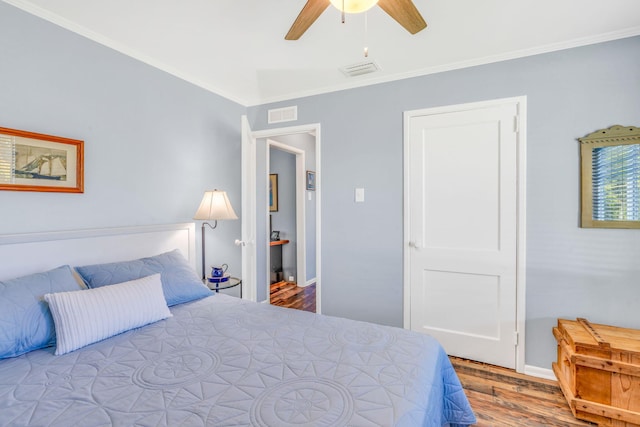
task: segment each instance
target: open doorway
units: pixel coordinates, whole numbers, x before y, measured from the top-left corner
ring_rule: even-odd
[[[315,137],[308,134],[298,134],[273,137],[267,140],[267,182],[268,230],[270,238],[266,250],[268,271],[269,293],[268,297],[270,304],[312,312],[316,312],[315,213],[315,200],[313,192],[315,191]]]
[[[270,259],[270,227],[268,203],[268,187],[269,167],[267,163],[269,144],[289,147],[290,151],[303,150],[305,160],[301,169],[302,173],[296,175],[303,190],[299,199],[304,205],[304,216],[300,223],[304,225],[305,244],[301,247],[296,244],[296,254],[304,247],[304,273],[298,273],[300,263],[296,263],[295,276],[296,285],[315,285],[315,312],[321,312],[321,281],[320,224],[321,213],[320,124],[314,124],[292,127],[258,131],[251,131],[247,119],[242,117],[242,171],[243,203],[242,209],[243,289],[247,298],[259,302],[270,302]],[[312,172],[311,176],[315,185],[314,189],[306,190],[307,171]]]

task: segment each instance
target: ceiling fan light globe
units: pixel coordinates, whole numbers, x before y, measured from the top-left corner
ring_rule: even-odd
[[[330,0],[331,4],[339,10],[343,12],[343,3],[344,5],[344,13],[359,13],[364,12],[368,10],[377,4],[378,0]]]

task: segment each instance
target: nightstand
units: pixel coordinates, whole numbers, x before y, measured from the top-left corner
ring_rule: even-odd
[[[234,277],[230,277],[227,281],[216,283],[211,282],[207,279],[206,283],[207,287],[217,293],[221,290],[228,289],[235,287],[242,284],[242,279]],[[242,300],[242,286],[240,286],[240,297]]]

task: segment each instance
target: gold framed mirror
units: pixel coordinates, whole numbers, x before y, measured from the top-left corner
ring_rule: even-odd
[[[581,152],[581,228],[640,228],[640,128],[629,126],[616,125],[606,129],[599,130],[579,139]]]

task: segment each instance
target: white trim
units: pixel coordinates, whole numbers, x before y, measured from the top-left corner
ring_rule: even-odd
[[[319,132],[320,126],[319,122],[314,124],[290,126],[290,127],[251,131],[254,139],[275,137],[283,135],[287,135],[303,133],[310,133]],[[318,136],[316,133],[316,139]]]
[[[131,57],[246,107],[254,106],[344,90],[455,70],[520,58],[631,37],[640,35],[640,26],[614,31],[592,36],[578,38],[531,48],[522,49],[496,55],[492,55],[459,62],[455,62],[434,67],[428,67],[404,73],[399,73],[363,79],[353,80],[340,84],[322,88],[295,92],[278,96],[263,98],[257,95],[251,99],[242,99],[216,86],[178,70],[168,65],[107,37],[24,0],[4,0],[5,2],[43,19]]]
[[[322,178],[321,169],[321,127],[320,123],[256,131],[251,131],[246,116],[242,116],[243,128],[243,169],[242,173],[243,191],[243,236],[245,227],[254,229],[253,245],[246,245],[246,251],[252,251],[254,266],[253,273],[255,277],[257,267],[254,262],[257,258],[255,239],[255,214],[256,210],[255,201],[257,196],[255,171],[256,167],[256,139],[303,133],[308,133],[315,136],[316,189],[316,282],[316,313],[321,313],[321,213],[321,196],[322,192],[321,183]],[[255,301],[257,291],[257,284],[254,280],[245,288]],[[249,209],[251,205],[253,218],[245,218],[245,208]],[[243,254],[243,274],[245,270],[244,252]],[[248,131],[247,137],[244,136],[245,126]],[[253,221],[253,225],[248,224],[244,221]],[[252,183],[247,182],[246,188],[244,183],[252,179]],[[249,150],[245,153],[244,149]]]
[[[321,282],[321,274],[322,270],[321,259],[322,248],[321,241],[321,226],[322,222],[321,209],[322,204],[321,201],[322,187],[321,182],[322,178],[321,169],[321,131],[320,124],[317,123],[314,135],[316,139],[316,148],[315,157],[316,173],[315,177],[316,181],[316,253],[316,313],[322,313]]]
[[[518,162],[517,183],[517,249],[516,272],[517,291],[516,298],[516,319],[518,338],[518,344],[516,354],[516,372],[522,372],[526,369],[525,360],[526,330],[526,259],[527,220],[526,214],[527,200],[527,184],[526,180],[527,174],[527,96],[521,96],[504,100],[517,103],[518,116],[517,149]]]
[[[268,233],[270,232],[269,223],[270,209],[265,210],[261,207],[257,206],[270,206],[269,201],[270,173],[270,160],[269,139],[266,140],[265,157],[266,170],[265,168],[266,177],[263,190],[264,198],[261,204],[258,204],[255,209],[257,215],[259,210],[264,213],[265,229]],[[271,276],[270,278],[271,264],[270,234],[267,234],[266,241],[269,247],[265,249],[265,255],[266,259],[265,266],[266,266],[263,279],[268,284],[266,295],[267,293],[266,301],[270,302],[270,292]],[[256,166],[257,164],[257,155],[256,157]],[[257,148],[257,141],[256,143],[256,150]],[[257,245],[256,247],[256,254],[257,252]],[[256,255],[256,262],[257,260],[257,253]],[[257,294],[257,288],[256,290],[256,296]]]
[[[556,381],[558,380],[555,375],[551,369],[544,368],[528,365],[524,365],[524,374],[535,377],[540,378]]]
[[[403,303],[403,316],[404,328],[409,329],[411,316],[409,245],[410,237],[409,197],[410,193],[409,188],[410,179],[408,166],[409,162],[409,139],[410,131],[409,127],[410,119],[417,116],[439,114],[457,111],[464,111],[504,104],[516,104],[519,122],[517,146],[517,162],[518,166],[517,177],[517,248],[516,271],[516,331],[518,335],[518,344],[516,348],[516,372],[523,373],[525,368],[526,320],[526,192],[527,118],[527,96],[522,96],[492,100],[437,107],[419,110],[405,111],[403,127],[404,161],[404,193],[403,236],[404,240],[403,249],[403,290],[404,294]]]
[[[416,114],[406,110],[403,114],[403,326],[406,330],[411,328],[411,307],[410,284],[410,255],[408,243],[410,240],[410,231],[409,227],[410,221],[410,173],[409,169],[410,159],[409,155],[410,135],[410,119]]]
[[[281,150],[284,151],[297,155],[303,155],[304,157],[305,151],[289,145],[270,139],[267,140],[267,141],[269,145]]]
[[[3,266],[0,270],[0,280],[30,274],[68,264],[73,266],[109,262],[114,262],[156,255],[162,252],[180,248],[194,271],[196,270],[195,223],[178,223],[155,225],[87,229],[0,235],[0,257],[3,261]]]
[[[107,228],[87,229],[67,230],[44,232],[10,234],[0,235],[0,245],[37,242],[66,240],[73,239],[81,239],[87,237],[97,237],[130,234],[135,234],[148,233],[158,231],[185,230],[190,231],[190,237],[192,240],[195,227],[194,223],[179,223],[177,224],[168,224],[137,226],[131,226]]]
[[[296,159],[296,253],[296,261],[297,269],[296,273],[298,281],[306,279],[306,219],[305,212],[306,202],[305,197],[306,193],[305,178],[305,151],[289,145],[272,140],[267,138],[266,169],[267,176],[266,181],[268,185],[268,176],[270,172],[270,148],[275,148],[295,155]],[[266,211],[266,230],[269,230],[269,218],[270,212]],[[267,266],[271,265],[270,262],[270,251],[267,251]],[[267,271],[268,278],[267,283],[270,283],[270,271]],[[268,199],[268,187],[265,195]],[[265,205],[269,205],[267,199]],[[270,294],[266,297],[270,300]]]
[[[315,283],[316,283],[317,279],[315,278],[311,278],[313,279],[308,280],[303,284],[298,284],[299,287],[306,287],[311,285]]]
[[[250,301],[256,301],[257,297],[256,292],[257,269],[256,226],[256,172],[255,168],[256,164],[256,142],[251,130],[247,117],[243,115],[241,118],[241,172],[242,206],[241,216],[242,240],[244,244],[242,247],[242,285],[243,296]]]

